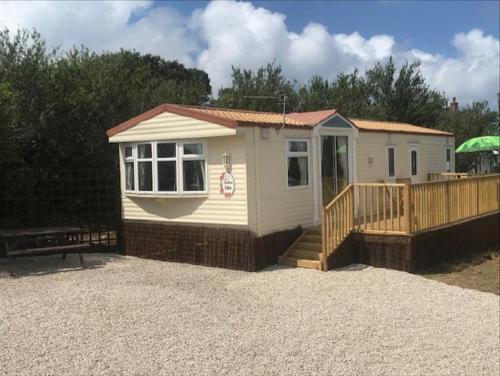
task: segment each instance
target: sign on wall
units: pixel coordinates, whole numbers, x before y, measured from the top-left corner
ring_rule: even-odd
[[[235,189],[235,182],[234,177],[231,173],[227,172],[223,172],[220,176],[220,193],[224,195],[227,199],[233,196]]]

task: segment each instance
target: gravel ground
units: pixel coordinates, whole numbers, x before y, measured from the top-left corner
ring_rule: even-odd
[[[273,267],[257,274],[102,254],[86,256],[86,269],[79,268],[77,257],[69,256],[65,262],[57,257],[18,259],[8,265],[0,259],[0,375],[341,375],[499,375],[499,296],[451,286],[410,274],[358,265],[338,271],[322,272],[303,269]]]

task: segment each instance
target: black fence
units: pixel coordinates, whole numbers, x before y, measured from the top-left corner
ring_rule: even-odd
[[[105,250],[119,250],[121,242],[121,204],[119,178],[118,173],[111,173],[98,170],[75,170],[56,171],[49,174],[29,172],[21,172],[13,177],[5,179],[0,179],[0,227],[5,229],[35,227],[58,226],[79,226],[85,229],[84,240],[96,246],[94,249]]]

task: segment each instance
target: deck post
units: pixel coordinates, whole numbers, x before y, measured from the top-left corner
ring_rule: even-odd
[[[327,271],[328,269],[327,245],[326,223],[325,212],[323,205],[320,210],[321,226],[322,250],[322,267],[323,271]]]
[[[411,184],[405,184],[404,189],[404,217],[405,229],[407,234],[411,234],[412,230],[412,216],[411,209],[412,205],[411,198]]]
[[[447,180],[445,182],[445,198],[444,196],[445,204],[445,223],[449,223],[450,222],[451,214],[451,205],[449,185],[448,177]]]

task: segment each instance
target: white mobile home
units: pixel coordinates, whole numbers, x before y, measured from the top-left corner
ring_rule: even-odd
[[[285,114],[185,106],[164,104],[108,130],[109,141],[119,145],[125,247],[127,254],[249,270],[256,270],[272,262],[288,248],[300,232],[297,227],[306,228],[319,225],[321,208],[327,204],[350,183],[365,182],[427,182],[428,173],[454,172],[454,137],[450,133],[408,124],[352,119],[345,118],[335,110]]]

